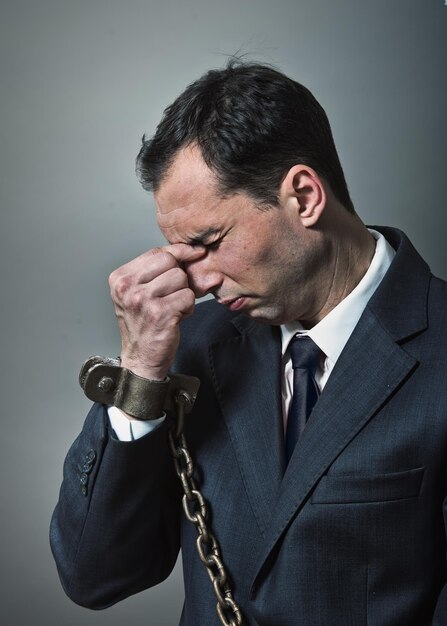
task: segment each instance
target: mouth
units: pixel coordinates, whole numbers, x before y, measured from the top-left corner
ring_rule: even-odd
[[[231,311],[235,311],[239,310],[244,307],[244,305],[246,302],[246,298],[242,296],[237,298],[229,299],[218,299],[218,303],[223,305],[230,309]]]

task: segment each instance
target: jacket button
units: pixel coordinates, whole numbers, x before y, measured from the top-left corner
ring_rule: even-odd
[[[80,474],[80,482],[83,486],[87,485],[88,479],[88,474],[84,472]]]
[[[90,450],[85,456],[85,462],[89,464],[93,464],[96,458],[96,454],[94,450]]]
[[[82,485],[81,488],[81,492],[83,496],[87,496],[87,487],[84,485]]]

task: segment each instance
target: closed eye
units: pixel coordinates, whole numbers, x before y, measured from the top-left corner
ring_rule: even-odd
[[[208,250],[214,250],[218,248],[222,241],[222,238],[221,238],[207,244],[205,244],[205,248]]]

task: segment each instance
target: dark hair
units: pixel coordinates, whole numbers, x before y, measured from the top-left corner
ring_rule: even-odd
[[[279,187],[287,172],[294,164],[301,163],[311,167],[328,182],[336,198],[350,211],[354,210],[325,111],[307,88],[269,66],[232,60],[224,69],[209,71],[186,88],[171,105],[167,107],[152,139],[143,138],[143,144],[137,158],[137,172],[144,189],[152,191],[157,190],[179,149],[194,144],[199,146],[203,159],[216,175],[220,192],[225,195],[240,191],[246,192],[262,206],[277,204]]]

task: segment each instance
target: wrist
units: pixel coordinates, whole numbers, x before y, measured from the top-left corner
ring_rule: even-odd
[[[129,370],[136,375],[142,378],[152,381],[157,382],[161,382],[166,381],[169,372],[169,368],[156,367],[152,367],[144,364],[140,361],[135,361],[131,359],[127,359],[121,356],[121,366]]]

